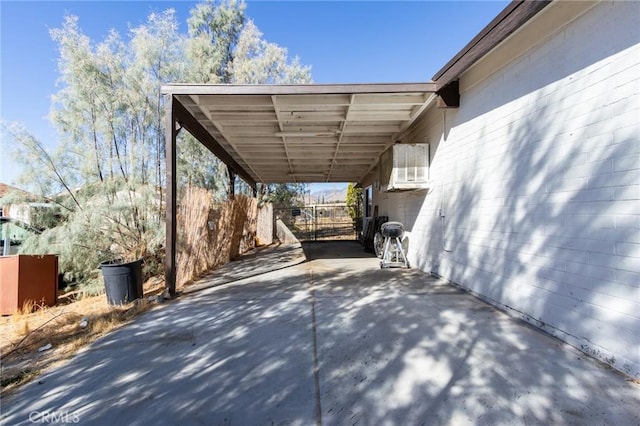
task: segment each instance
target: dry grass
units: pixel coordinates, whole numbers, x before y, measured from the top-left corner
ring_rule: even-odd
[[[125,323],[151,306],[145,299],[162,291],[163,283],[160,279],[151,279],[144,285],[145,297],[133,303],[119,307],[110,306],[104,295],[83,298],[52,307],[39,307],[30,302],[26,303],[20,311],[10,316],[0,318],[0,349],[2,365],[2,391],[3,395],[37,376],[39,372],[59,362],[67,359],[79,350],[99,337]],[[50,344],[52,349],[40,352],[38,349]],[[82,327],[82,320],[86,318],[86,326]]]
[[[70,293],[59,297],[59,305],[52,307],[41,307],[30,303],[25,305],[22,310],[8,317],[0,317],[0,350],[2,366],[2,393],[5,394],[37,376],[39,372],[59,362],[67,359],[79,350],[99,337],[125,323],[149,307],[146,297],[162,293],[164,283],[161,279],[151,279],[144,286],[145,297],[136,303],[118,307],[108,305],[105,295],[75,299],[77,294]],[[181,200],[178,215],[178,228],[177,285],[178,289],[207,272],[225,264],[242,253],[254,248],[257,222],[257,200],[241,195],[218,205],[212,203],[212,194],[200,188],[187,187]],[[51,349],[40,352],[39,349],[51,343]],[[80,326],[85,317],[87,321],[86,327]]]

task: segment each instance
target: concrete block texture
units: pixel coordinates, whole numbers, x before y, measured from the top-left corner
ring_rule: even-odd
[[[432,186],[427,194],[374,194],[380,214],[404,222],[411,242],[408,256],[412,264],[441,275],[505,310],[523,318],[633,377],[640,377],[640,249],[640,194],[639,119],[640,97],[640,2],[597,2],[588,7],[579,3],[559,2],[548,7],[522,30],[460,77],[461,105],[458,110],[429,109],[409,133],[408,142],[428,142],[431,147],[430,175]],[[557,27],[551,24],[559,12],[568,16],[573,7],[577,12]]]

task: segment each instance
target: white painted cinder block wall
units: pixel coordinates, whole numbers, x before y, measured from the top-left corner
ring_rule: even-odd
[[[410,241],[409,254],[413,266],[442,276],[628,374],[640,378],[640,5],[635,2],[603,2],[593,6],[575,2],[560,2],[550,6],[461,77],[461,107],[455,111],[432,108],[403,141],[431,143],[431,192],[395,193],[375,193],[373,202],[379,205],[380,214],[405,223]]]

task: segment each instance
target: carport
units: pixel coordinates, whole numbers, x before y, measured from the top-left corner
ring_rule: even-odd
[[[36,419],[63,419],[95,425],[112,424],[125,419],[132,424],[282,424],[299,425],[386,424],[482,425],[505,424],[640,424],[638,383],[522,320],[525,316],[512,317],[451,283],[416,269],[379,269],[376,257],[366,255],[357,241],[277,247],[287,252],[255,253],[202,278],[190,294],[140,315],[133,323],[101,338],[68,363],[19,389],[18,393],[3,400],[3,424],[31,424]],[[170,85],[162,87],[170,106],[167,121],[167,222],[166,283],[168,295],[175,294],[176,224],[176,133],[184,127],[228,166],[232,180],[237,174],[256,190],[258,183],[364,181],[384,149],[410,133],[434,102],[440,107],[456,107],[460,100],[456,78],[549,3],[545,1],[514,1],[428,83],[356,85]],[[470,284],[484,279],[475,272],[467,274]],[[560,309],[548,295],[541,304]],[[489,253],[487,263],[498,257]]]
[[[381,153],[400,138],[421,114],[434,102],[447,106],[455,104],[459,100],[457,83],[443,87],[433,82],[418,83],[370,84],[238,85],[208,85],[174,84],[163,86],[162,91],[169,97],[168,102],[166,141],[167,165],[167,195],[166,292],[169,297],[175,295],[176,255],[176,135],[183,127],[227,165],[232,180],[238,175],[256,191],[256,183],[359,182],[374,168]]]
[[[162,87],[161,92],[168,96],[166,131],[166,247],[165,270],[166,295],[171,297],[175,294],[176,260],[176,135],[183,127],[227,165],[232,180],[238,175],[256,191],[256,183],[319,182],[359,182],[374,168],[381,153],[400,138],[427,108],[435,102],[439,108],[457,108],[461,104],[458,77],[548,5],[548,1],[513,1],[427,82],[371,84],[223,85],[169,84]]]

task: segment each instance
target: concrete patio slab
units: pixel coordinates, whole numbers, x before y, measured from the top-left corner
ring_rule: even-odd
[[[247,278],[296,265],[307,260],[301,245],[298,241],[297,243],[277,244],[256,248],[249,252],[242,255],[239,259],[232,261],[213,271],[207,274],[195,282],[185,286],[183,293],[189,293]]]
[[[28,384],[2,401],[2,425],[30,424],[47,416],[65,416],[78,424],[105,425],[120,424],[241,425],[268,424],[306,425],[519,424],[640,424],[640,387],[568,346],[496,310],[468,294],[417,270],[379,270],[377,259],[367,256],[355,242],[305,244],[308,262],[193,293],[138,317],[133,323],[102,338],[62,366]]]

